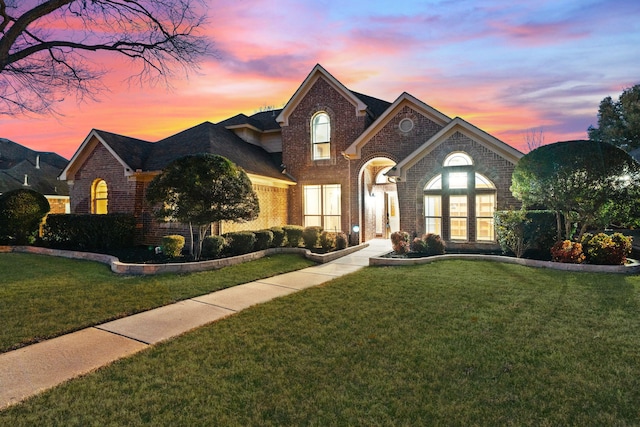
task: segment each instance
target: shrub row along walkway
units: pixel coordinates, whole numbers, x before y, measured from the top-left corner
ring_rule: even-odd
[[[356,271],[369,264],[369,258],[388,252],[392,249],[389,240],[372,240],[359,251],[327,263],[233,287],[106,323],[6,353],[0,355],[0,409],[19,402],[42,391],[68,380],[87,373],[121,358],[134,354],[150,346],[233,314],[248,307],[313,286],[321,284],[343,275]]]

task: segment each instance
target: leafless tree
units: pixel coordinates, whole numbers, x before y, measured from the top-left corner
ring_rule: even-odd
[[[544,130],[541,126],[537,128],[531,128],[526,130],[524,137],[528,150],[529,151],[533,151],[533,150],[542,146],[545,144],[544,139]]]
[[[211,45],[201,31],[206,18],[206,4],[199,0],[0,0],[0,114],[43,113],[55,112],[55,105],[71,94],[79,99],[94,98],[104,87],[101,81],[107,70],[89,59],[97,52],[111,52],[117,57],[128,58],[134,65],[129,77],[143,83],[168,83],[177,71],[187,72],[197,69],[200,60],[211,52]]]

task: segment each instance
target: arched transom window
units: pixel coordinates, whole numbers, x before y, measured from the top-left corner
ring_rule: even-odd
[[[331,154],[330,145],[331,132],[330,119],[326,112],[319,112],[313,116],[311,126],[312,133],[311,137],[312,141],[312,160],[321,160],[330,159]]]
[[[475,171],[472,158],[468,154],[461,152],[455,152],[446,157],[443,163],[443,173],[435,176],[428,181],[424,188],[424,204],[425,226],[426,232],[442,235],[445,240],[491,242],[495,240],[493,217],[496,204],[496,188],[489,178]]]
[[[96,179],[92,185],[91,198],[91,210],[93,214],[108,214],[108,187],[106,181],[102,179]]]

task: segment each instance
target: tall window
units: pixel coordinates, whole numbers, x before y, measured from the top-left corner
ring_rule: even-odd
[[[305,185],[303,192],[304,199],[303,203],[304,217],[304,226],[321,226],[324,230],[331,231],[341,231],[341,186],[337,184],[329,185]]]
[[[93,182],[92,188],[92,197],[91,201],[92,203],[91,210],[93,214],[108,214],[108,189],[106,181],[102,179],[98,179]]]
[[[424,203],[425,229],[427,233],[434,233],[442,235],[446,240],[452,240],[490,242],[495,240],[493,215],[496,204],[496,190],[494,184],[485,176],[474,171],[473,159],[467,154],[462,152],[455,152],[446,157],[443,163],[443,173],[432,178],[424,187]]]
[[[466,195],[460,196],[455,196],[451,195],[449,201],[450,231],[450,236],[451,240],[467,240],[468,236],[467,226],[468,214],[467,197]]]
[[[439,195],[425,195],[425,213],[426,233],[431,233],[435,234],[442,235],[442,229],[441,225],[442,219],[442,213],[441,204],[442,197]]]
[[[495,239],[494,232],[494,220],[493,216],[495,208],[495,194],[490,193],[488,194],[476,194],[476,240],[481,241],[492,241]]]
[[[330,136],[331,138],[330,120],[327,113],[322,112],[315,115],[312,119],[312,156],[313,160],[319,160],[330,159]]]

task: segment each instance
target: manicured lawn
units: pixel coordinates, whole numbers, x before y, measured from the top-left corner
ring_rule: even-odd
[[[578,425],[582,426],[637,425],[640,415],[640,276],[570,273],[487,262],[445,261],[422,266],[369,268],[335,281],[260,305],[157,346],[1,412],[0,425],[226,425],[412,425]]]
[[[315,264],[300,256],[283,254],[214,271],[181,275],[163,275],[142,277],[122,276],[112,273],[106,265],[91,262],[28,254],[6,253],[0,255],[0,352],[120,317],[254,280],[310,266]]]

